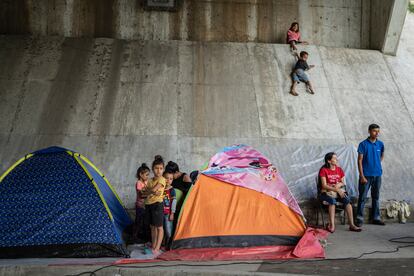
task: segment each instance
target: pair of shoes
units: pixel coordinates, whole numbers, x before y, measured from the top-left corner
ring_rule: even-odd
[[[355,227],[350,226],[349,229],[349,231],[356,232],[360,232],[363,230],[361,228],[354,226]]]
[[[383,221],[379,220],[374,220],[373,219],[372,224],[377,225],[379,225],[384,226],[385,224]]]

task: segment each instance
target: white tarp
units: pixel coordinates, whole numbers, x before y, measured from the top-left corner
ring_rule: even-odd
[[[324,163],[324,157],[327,152],[335,152],[338,157],[340,166],[344,171],[346,176],[347,188],[348,194],[352,197],[357,197],[358,193],[357,151],[353,145],[305,145],[301,146],[295,145],[270,148],[271,154],[271,159],[276,166],[287,183],[289,188],[295,197],[300,202],[316,197],[317,189],[316,184],[316,180],[319,170]]]

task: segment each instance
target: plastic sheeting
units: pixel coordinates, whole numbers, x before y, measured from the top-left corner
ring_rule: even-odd
[[[213,178],[238,186],[244,187],[250,189],[266,194],[278,200],[289,207],[298,214],[303,216],[302,211],[286,185],[277,168],[272,165],[269,159],[253,148],[249,146],[240,144],[225,148],[213,156],[210,160],[207,170],[202,171],[202,173]]]
[[[357,153],[356,148],[352,145],[287,145],[283,147],[272,147],[266,148],[266,152],[271,156],[271,160],[276,166],[287,183],[288,187],[298,202],[301,202],[316,197],[317,191],[316,183],[319,170],[324,163],[323,159],[326,153],[331,152],[335,152],[338,157],[340,166],[344,171],[346,176],[347,188],[348,194],[352,197],[357,197],[358,193],[358,184]]]

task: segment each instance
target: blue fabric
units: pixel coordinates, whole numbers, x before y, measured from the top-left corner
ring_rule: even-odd
[[[382,176],[382,172],[381,157],[384,152],[384,145],[382,141],[376,140],[373,144],[368,138],[359,144],[358,149],[358,153],[363,155],[362,163],[364,176]]]
[[[250,172],[256,174],[257,174],[257,170],[256,169],[248,168],[243,168],[227,167],[223,168],[217,167],[214,167],[210,168],[201,172],[202,174],[207,175],[223,174],[240,173],[246,173]]]
[[[164,237],[167,245],[169,243],[172,236],[172,233],[173,221],[170,221],[169,219],[169,215],[165,214],[164,215],[163,219]]]
[[[297,69],[292,73],[292,77],[293,81],[300,83],[299,82],[301,81],[307,83],[309,82],[309,79],[307,75],[303,69]]]
[[[0,247],[84,243],[121,244],[122,240],[118,234],[114,224],[110,219],[100,198],[87,175],[73,157],[64,151],[56,151],[52,153],[37,154],[22,162],[7,175],[0,184]]]
[[[37,155],[42,154],[54,153],[65,152],[68,150],[66,149],[61,147],[55,146],[51,146],[53,147],[50,147],[33,152],[33,154]]]
[[[113,215],[115,225],[118,236],[120,240],[122,236],[122,232],[125,228],[127,226],[133,223],[128,214],[124,208],[110,188],[107,184],[103,177],[92,167],[87,163],[81,159],[79,159],[91,175],[95,181],[99,188],[110,210]]]
[[[336,205],[337,202],[341,202],[344,206],[348,205],[350,202],[350,200],[348,196],[346,196],[342,198],[338,196],[337,198],[333,198],[329,196],[325,193],[322,193],[319,197],[320,200],[323,201],[327,202],[330,205]]]
[[[364,221],[364,215],[363,217],[365,205],[369,189],[371,189],[372,211],[372,216],[373,220],[380,220],[379,200],[381,184],[382,181],[381,176],[367,176],[368,183],[364,184],[359,183],[359,196],[357,210],[357,221],[361,223]]]
[[[219,152],[225,152],[229,151],[234,150],[245,147],[247,145],[241,144],[237,145],[235,145],[222,148]]]

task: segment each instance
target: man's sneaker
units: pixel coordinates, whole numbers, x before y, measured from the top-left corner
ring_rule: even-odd
[[[374,220],[373,219],[372,224],[377,225],[379,225],[384,226],[385,224],[383,221],[379,220]]]
[[[356,226],[358,227],[362,227],[363,223],[362,222],[357,220],[355,223]]]

